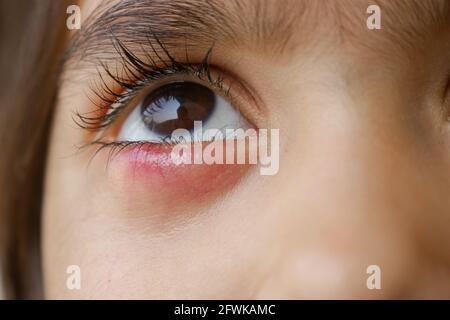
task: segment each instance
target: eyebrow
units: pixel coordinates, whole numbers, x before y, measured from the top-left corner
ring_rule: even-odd
[[[254,0],[248,1],[228,0],[118,0],[113,2],[104,0],[83,25],[81,30],[74,38],[67,54],[67,61],[78,56],[82,61],[100,57],[113,59],[115,51],[113,38],[115,37],[128,46],[144,48],[150,43],[161,42],[168,49],[184,46],[198,46],[209,47],[217,41],[228,43],[232,45],[242,45],[258,47],[262,51],[270,51],[280,54],[299,44],[298,38],[309,36],[315,32],[323,20],[334,15],[339,32],[352,41],[368,41],[365,26],[367,14],[363,7],[370,4],[365,1],[343,1],[338,4],[334,1],[314,2],[307,0],[284,0],[282,6],[278,0]],[[450,18],[450,1],[442,0],[375,0],[381,8],[384,33],[374,34],[371,40],[375,40],[384,34],[394,43],[406,46],[417,45],[417,40],[427,36],[433,28],[437,29],[449,26]]]
[[[268,17],[269,7],[277,8],[275,2],[270,5],[268,1],[206,0],[120,0],[113,3],[104,0],[83,25],[81,31],[74,37],[69,52],[69,57],[80,55],[83,58],[95,57],[101,53],[105,56],[116,51],[113,45],[113,38],[120,40],[125,46],[146,47],[149,43],[162,42],[167,49],[176,48],[184,45],[209,47],[218,41],[233,44],[256,42],[263,44],[268,42],[269,38],[281,45],[286,44],[291,36],[286,31],[295,31],[294,26],[289,25],[295,17],[285,20],[286,16],[276,18],[280,22],[275,29],[268,26],[263,16]]]
[[[412,47],[423,44],[426,39],[442,32],[442,30],[450,31],[450,1],[446,0],[377,0],[383,11],[384,23],[392,28],[387,28],[386,32],[390,40],[403,47]]]

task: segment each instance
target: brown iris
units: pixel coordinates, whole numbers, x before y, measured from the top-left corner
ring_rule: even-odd
[[[194,121],[206,121],[213,111],[215,104],[215,94],[208,88],[199,84],[191,82],[177,82],[165,85],[155,90],[144,98],[141,108],[141,112],[143,120],[147,127],[152,131],[161,135],[170,135],[175,129],[186,129],[190,131],[194,128]]]

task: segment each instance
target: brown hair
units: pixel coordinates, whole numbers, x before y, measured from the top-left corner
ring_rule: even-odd
[[[2,188],[0,196],[0,261],[6,298],[42,298],[40,258],[40,215],[45,161],[52,111],[54,107],[61,59],[68,31],[65,25],[67,2],[47,0],[0,1],[0,131],[1,146],[0,171],[0,181]]]

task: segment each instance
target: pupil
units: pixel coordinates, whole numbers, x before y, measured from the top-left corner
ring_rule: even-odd
[[[165,85],[157,89],[148,95],[143,101],[141,112],[145,125],[152,131],[158,134],[165,135],[170,135],[175,129],[186,129],[190,131],[194,128],[194,121],[206,121],[213,112],[215,104],[215,95],[211,90],[204,86],[191,82],[179,82]]]

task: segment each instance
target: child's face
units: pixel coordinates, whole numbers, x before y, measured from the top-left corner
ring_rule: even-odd
[[[450,3],[445,0],[378,1],[381,11],[381,29],[370,30],[366,24],[371,14],[366,11],[373,1],[359,0],[335,1],[237,1],[213,0],[209,6],[202,1],[140,1],[135,5],[120,5],[107,4],[92,22],[84,20],[101,1],[88,1],[82,9],[83,20],[80,30],[71,32],[78,41],[66,65],[52,133],[46,180],[43,228],[44,269],[46,294],[51,298],[385,298],[450,297],[450,33]],[[172,147],[146,143],[121,150],[96,146],[77,149],[101,136],[104,143],[127,140],[136,141],[179,122],[164,122],[152,115],[153,126],[132,127],[130,117],[149,116],[135,108],[161,85],[173,86],[159,96],[162,110],[172,103],[185,105],[177,113],[187,126],[196,107],[199,115],[211,106],[208,94],[215,94],[216,108],[225,111],[209,118],[220,126],[279,129],[279,173],[261,176],[260,165],[173,165],[167,152]],[[95,110],[96,90],[101,90],[99,72],[105,74],[102,62],[114,76],[104,76],[103,82],[116,92],[123,91],[112,78],[134,78],[124,70],[124,50],[110,41],[112,33],[141,60],[164,69],[164,46],[182,67],[146,83],[108,127],[91,132],[78,128],[76,112],[86,114]],[[187,70],[186,65],[198,66],[214,43],[208,60],[213,78],[223,77],[224,92],[212,81]],[[73,264],[81,268],[81,289],[69,290],[67,268]],[[381,289],[368,290],[368,266],[377,265],[381,271]],[[201,86],[172,87],[184,82],[195,82]]]

